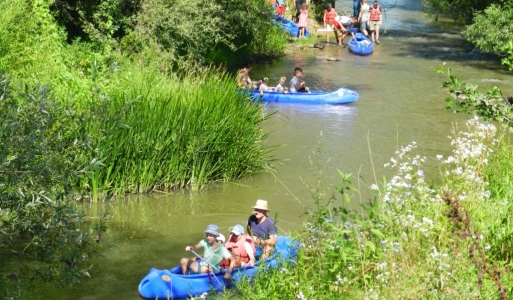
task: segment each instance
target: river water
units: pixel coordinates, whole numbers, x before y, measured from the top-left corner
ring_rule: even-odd
[[[311,206],[313,202],[307,182],[316,182],[311,164],[319,157],[315,153],[321,147],[323,188],[338,183],[337,169],[345,173],[352,173],[355,186],[359,182],[363,191],[362,196],[354,198],[368,201],[367,187],[390,173],[383,166],[400,146],[416,141],[419,155],[426,156],[425,171],[431,178],[435,177],[438,166],[435,156],[439,154],[446,156],[451,150],[448,137],[454,124],[462,126],[467,117],[444,110],[444,100],[448,95],[440,88],[445,77],[434,72],[444,61],[452,68],[454,75],[485,88],[496,84],[508,95],[513,93],[512,73],[500,66],[496,57],[480,54],[459,35],[459,29],[442,20],[434,25],[427,23],[421,12],[420,0],[383,0],[381,6],[385,9],[380,41],[372,55],[365,57],[356,56],[337,46],[332,35],[331,43],[322,50],[316,48],[292,49],[285,57],[270,64],[254,66],[250,75],[255,79],[266,75],[273,86],[281,75],[290,79],[296,66],[302,66],[307,84],[312,89],[333,90],[343,86],[357,91],[361,98],[352,105],[332,106],[269,103],[265,105],[264,113],[274,115],[265,125],[266,131],[271,133],[265,143],[270,147],[281,146],[270,154],[277,160],[275,175],[262,173],[235,183],[215,184],[198,193],[180,192],[170,194],[160,193],[148,196],[135,196],[116,200],[103,207],[90,207],[92,217],[106,208],[111,216],[108,233],[103,236],[102,244],[111,246],[90,271],[93,278],[71,288],[41,287],[23,299],[139,299],[136,287],[151,267],[169,268],[177,264],[180,257],[186,255],[184,247],[201,240],[206,224],[217,223],[227,235],[228,228],[238,223],[245,223],[257,198],[269,200],[272,217],[276,215],[281,233],[297,230],[301,225],[303,208],[300,203]],[[337,1],[336,10],[351,10],[352,0]],[[313,35],[312,42],[325,41],[325,35],[317,37]],[[339,61],[329,61],[330,56]]]

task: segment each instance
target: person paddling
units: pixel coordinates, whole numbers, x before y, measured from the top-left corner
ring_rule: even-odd
[[[274,247],[276,243],[277,239],[277,230],[274,221],[270,218],[266,216],[269,211],[267,201],[259,199],[253,207],[254,211],[253,215],[249,217],[247,225],[247,231],[252,234],[252,238],[254,242],[257,247],[257,257],[260,253],[260,259],[265,259],[274,251]]]
[[[217,238],[220,236],[219,229],[217,225],[212,224],[207,226],[206,230],[204,231],[206,238],[202,240],[197,244],[193,246],[186,246],[185,251],[191,251],[204,248],[204,256],[201,262],[187,258],[182,258],[180,261],[181,270],[183,275],[194,274],[200,274],[214,271],[211,269],[219,269],[219,264],[223,258],[230,259],[230,264],[227,271],[224,276],[224,277],[229,279],[236,262],[236,260],[222,244],[218,242]]]

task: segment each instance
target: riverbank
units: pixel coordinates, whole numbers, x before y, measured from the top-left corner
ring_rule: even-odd
[[[359,203],[361,209],[350,209],[348,204],[353,191],[352,176],[342,174],[337,189],[340,194],[338,198],[326,198],[324,193],[314,194],[317,209],[305,211],[307,218],[301,231],[294,235],[304,247],[299,250],[297,264],[287,265],[276,271],[258,273],[253,284],[241,283],[236,293],[237,297],[257,299],[335,299],[341,297],[351,299],[410,299],[414,298],[461,299],[471,298],[494,299],[507,299],[512,297],[511,247],[513,236],[509,227],[513,205],[509,199],[513,192],[513,182],[511,178],[513,148],[506,132],[497,133],[496,126],[474,119],[467,121],[465,130],[454,130],[451,142],[454,148],[450,156],[437,155],[440,165],[439,179],[430,183],[425,178],[423,164],[426,158],[418,155],[416,143],[400,148],[387,165],[397,173],[381,185],[374,184],[369,188],[375,191],[375,200],[370,203]],[[222,299],[232,299],[228,291]]]

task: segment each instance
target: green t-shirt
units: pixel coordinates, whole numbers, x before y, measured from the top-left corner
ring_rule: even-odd
[[[230,252],[221,244],[219,242],[215,251],[206,239],[204,239],[199,242],[200,244],[204,249],[204,254],[203,261],[211,264],[218,268],[221,260],[224,258],[230,258],[231,256]],[[204,263],[201,264],[204,265]]]

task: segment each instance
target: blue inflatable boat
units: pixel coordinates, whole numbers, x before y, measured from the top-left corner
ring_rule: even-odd
[[[230,279],[224,279],[224,271],[212,273],[192,275],[182,275],[180,265],[169,270],[160,270],[153,267],[140,283],[138,289],[140,296],[147,299],[182,299],[199,296],[208,293],[212,290],[219,292],[226,288],[231,288],[235,286],[235,283],[245,280],[251,281],[256,272],[260,270],[265,270],[279,266],[283,264],[292,262],[297,256],[298,245],[297,241],[293,242],[289,237],[283,236],[279,236],[275,247],[275,251],[273,255],[262,261],[257,261],[254,267],[243,267],[234,269]]]
[[[366,55],[370,55],[373,51],[374,46],[371,40],[364,36],[362,33],[359,32],[355,34],[355,39],[351,38],[348,44],[349,51],[355,54],[364,56]]]
[[[334,105],[341,104],[346,104],[354,102],[358,100],[359,94],[351,90],[345,88],[341,88],[333,92],[321,91],[312,91],[308,93],[303,92],[291,93],[276,92],[272,91],[264,92],[261,100],[265,102],[280,102],[299,103],[322,104],[330,104]],[[252,98],[259,99],[260,95],[259,90],[252,90],[250,93]]]
[[[276,14],[275,16],[274,14],[274,23],[284,30],[285,31],[287,31],[290,35],[294,37],[298,37],[299,33],[299,26],[294,22],[282,16]],[[306,37],[310,37],[310,33],[305,27],[305,32],[304,36]]]

